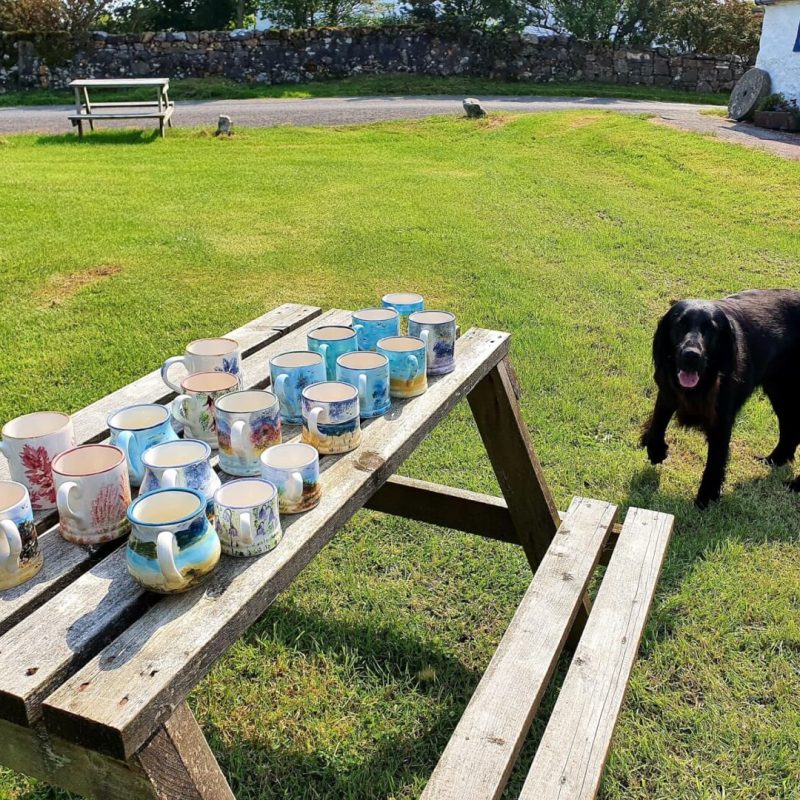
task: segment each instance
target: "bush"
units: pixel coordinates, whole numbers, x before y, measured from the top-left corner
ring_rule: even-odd
[[[0,29],[13,30],[23,30],[41,33],[64,31],[75,33],[85,32],[91,29],[112,4],[114,0],[0,0]]]
[[[785,112],[792,113],[800,122],[800,109],[795,99],[788,99],[781,93],[773,93],[765,97],[758,105],[757,111],[764,112]]]

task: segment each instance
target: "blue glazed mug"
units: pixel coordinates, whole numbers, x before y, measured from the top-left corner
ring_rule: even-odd
[[[452,372],[455,368],[456,319],[452,313],[444,311],[431,311],[416,312],[410,315],[408,324],[409,335],[422,339],[426,342],[427,356],[427,375],[438,375]]]
[[[378,341],[382,338],[399,335],[399,328],[400,316],[394,308],[368,308],[352,313],[352,327],[356,332],[359,351],[375,351]]]
[[[218,489],[214,498],[214,524],[222,546],[222,552],[229,556],[244,557],[260,555],[274,549],[283,537],[279,516],[277,487],[272,483],[258,478],[242,478],[227,483]]]
[[[272,392],[260,390],[243,390],[224,395],[214,401],[214,410],[219,446],[219,465],[227,474],[239,476],[257,476],[260,471],[260,455],[264,450],[281,442],[281,423],[278,398]]]
[[[358,390],[349,384],[337,381],[328,381],[314,384],[303,390],[301,399],[303,419],[302,440],[316,448],[320,454],[336,454],[348,452],[354,449],[360,444],[361,436]]]
[[[24,484],[14,481],[0,481],[0,590],[18,586],[36,575],[43,565],[43,555],[39,548],[29,491]]]
[[[358,351],[357,334],[353,328],[345,326],[324,326],[311,331],[307,336],[309,350],[320,353],[324,357],[327,380],[334,381],[336,376],[336,359],[341,355],[348,352]]]
[[[199,491],[185,488],[174,488],[155,491],[138,497],[129,507],[128,516],[131,526],[131,533],[127,545],[126,558],[129,574],[146,589],[163,594],[171,594],[186,591],[201,582],[217,566],[221,551],[220,540],[206,517],[206,500]]]
[[[392,308],[396,310],[400,316],[401,320],[401,328],[399,332],[405,333],[407,330],[407,321],[410,314],[424,309],[424,300],[422,296],[416,293],[408,292],[397,292],[384,295],[382,299],[382,305],[387,308]]]
[[[351,385],[358,389],[360,416],[363,419],[381,416],[390,410],[389,378],[389,362],[384,354],[369,352],[358,352],[341,355],[337,360],[337,380]]]
[[[272,390],[279,400],[281,419],[288,424],[301,424],[302,418],[300,396],[306,386],[326,380],[326,371],[324,359],[321,353],[306,351],[291,351],[276,356],[270,360],[270,370]]]
[[[399,336],[382,339],[378,344],[378,352],[386,356],[389,362],[390,378],[390,396],[400,398],[410,398],[423,394],[427,389],[426,352],[426,344],[424,340],[408,336]]]
[[[277,486],[279,501],[279,510],[281,514],[295,514],[310,510],[319,503],[321,496],[319,457],[317,450],[310,445],[298,442],[281,444],[264,451],[261,457],[261,474],[263,479]]]
[[[157,404],[140,404],[125,407],[110,415],[107,420],[111,443],[118,446],[125,454],[128,464],[130,482],[131,486],[140,486],[144,476],[145,467],[141,459],[143,453],[150,447],[164,442],[175,441],[178,437],[172,425],[170,411],[167,407]]]

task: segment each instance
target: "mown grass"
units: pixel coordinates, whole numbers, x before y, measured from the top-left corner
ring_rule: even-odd
[[[670,431],[671,459],[660,469],[649,468],[636,440],[653,398],[649,349],[654,322],[674,297],[723,295],[747,287],[798,285],[800,198],[786,189],[800,180],[800,164],[618,114],[493,115],[480,123],[445,118],[357,127],[241,130],[230,141],[180,129],[161,142],[149,133],[107,132],[88,137],[11,137],[0,143],[0,336],[0,419],[45,406],[72,411],[158,365],[191,338],[229,330],[285,300],[352,308],[370,305],[388,289],[422,290],[431,306],[454,309],[461,323],[513,331],[512,357],[523,389],[522,409],[560,508],[578,493],[676,514],[675,534],[600,793],[605,800],[797,798],[800,784],[800,503],[782,487],[788,470],[771,473],[753,459],[773,446],[777,427],[763,396],[749,403],[736,428],[728,484],[721,502],[702,514],[691,505],[704,460],[703,440],[693,432]],[[531,577],[522,555],[510,546],[362,511],[197,687],[190,701],[239,798],[396,798],[418,796]],[[467,409],[460,407],[404,466],[406,474],[492,493],[497,486]],[[67,797],[6,770],[0,777],[0,797],[29,800]],[[543,723],[537,722],[511,786],[518,790]]]
[[[515,95],[614,97],[634,99],[727,105],[728,95],[724,93],[692,92],[660,87],[625,86],[588,82],[555,82],[549,83],[513,82],[467,77],[442,77],[406,74],[386,74],[343,79],[321,79],[313,82],[269,85],[239,83],[223,78],[183,79],[170,81],[170,98],[176,100],[249,99],[253,98],[302,99],[321,97],[382,95],[444,95],[451,94]],[[0,94],[0,106],[66,104],[75,102],[72,90],[23,90]],[[96,96],[108,101],[149,100],[154,96],[152,90],[134,89],[122,91],[96,91]]]

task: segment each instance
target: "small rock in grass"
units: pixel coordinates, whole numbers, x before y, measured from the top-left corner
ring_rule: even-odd
[[[233,125],[230,116],[226,115],[220,115],[218,121],[218,126],[214,136],[227,135],[231,137]]]
[[[482,107],[479,100],[474,98],[467,98],[463,100],[463,107],[468,118],[481,118],[486,116],[486,112]]]

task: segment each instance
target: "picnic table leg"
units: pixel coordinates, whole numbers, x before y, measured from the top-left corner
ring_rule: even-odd
[[[87,113],[91,115],[92,111],[91,104],[89,98],[88,91],[87,87],[83,87],[83,92],[85,105]],[[89,118],[89,125],[92,132],[94,131],[93,120]]]
[[[76,115],[82,115],[82,109],[81,96],[80,89],[76,86],[74,89],[75,101]],[[83,132],[82,121],[79,117],[74,123],[78,126],[79,138],[82,138]]]
[[[184,701],[133,759],[151,781],[155,795],[164,800],[236,800],[195,718]]]

